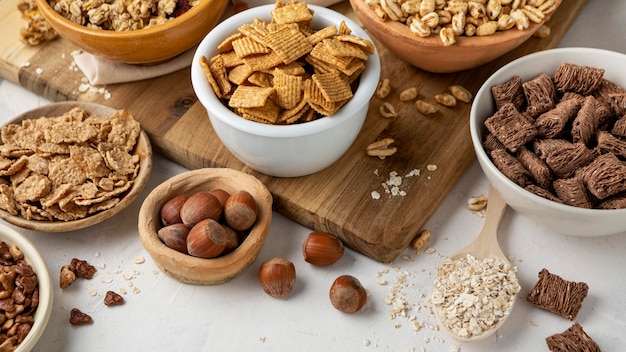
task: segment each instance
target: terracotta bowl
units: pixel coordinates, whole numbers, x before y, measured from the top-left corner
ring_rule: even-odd
[[[173,58],[196,45],[221,18],[229,2],[228,0],[203,0],[184,14],[163,24],[149,28],[138,30],[120,32],[88,28],[74,23],[57,13],[46,0],[36,0],[36,4],[44,17],[57,32],[63,38],[85,51],[99,57],[115,61],[132,64],[153,64],[163,62]]]
[[[161,270],[167,275],[184,283],[203,285],[213,285],[225,283],[237,277],[255,261],[264,243],[271,224],[273,199],[271,194],[265,186],[256,178],[248,174],[236,170],[225,168],[204,168],[183,173],[173,177],[156,187],[145,199],[140,210],[138,224],[140,240],[147,251]],[[198,258],[172,249],[163,244],[157,235],[158,229],[162,227],[160,216],[160,209],[166,201],[177,195],[186,193],[190,194],[202,190],[211,190],[218,188],[223,189],[231,194],[240,190],[247,190],[255,199],[259,209],[257,221],[250,230],[244,241],[233,251],[228,254],[210,259]]]
[[[68,221],[50,221],[28,220],[20,216],[12,215],[4,210],[0,210],[0,218],[12,224],[26,229],[44,232],[65,232],[80,229],[94,225],[112,217],[120,212],[133,202],[145,185],[149,177],[152,166],[152,149],[150,141],[146,133],[142,130],[137,142],[134,153],[140,157],[140,167],[139,172],[131,189],[124,193],[119,203],[112,208],[94,214],[80,220]],[[94,103],[76,102],[59,102],[46,105],[27,111],[8,122],[10,123],[19,123],[24,120],[38,118],[42,116],[59,116],[68,111],[74,107],[79,107],[85,110],[90,115],[110,116],[116,109],[98,104]]]
[[[455,44],[448,46],[443,45],[438,35],[433,35],[423,38],[411,32],[407,25],[396,21],[381,21],[372,9],[366,4],[365,0],[349,0],[356,15],[370,34],[384,44],[389,51],[399,58],[414,66],[429,72],[440,73],[448,73],[461,71],[477,67],[493,60],[509,52],[528,40],[539,27],[549,19],[549,16],[541,23],[531,23],[528,29],[521,31],[514,28],[506,31],[500,31],[488,36],[457,36]],[[562,0],[556,0],[557,6],[561,4]]]
[[[39,291],[39,302],[36,310],[33,316],[34,323],[25,339],[19,344],[15,350],[17,352],[24,352],[32,350],[43,333],[49,321],[53,305],[54,287],[46,263],[39,252],[25,236],[10,228],[4,225],[0,224],[0,241],[4,242],[9,246],[16,245],[23,254],[25,260],[31,267],[36,274]]]

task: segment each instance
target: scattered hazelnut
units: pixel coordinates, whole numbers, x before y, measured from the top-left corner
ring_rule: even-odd
[[[220,255],[225,249],[227,245],[229,236],[223,226],[213,219],[206,219],[202,220],[192,227],[187,236],[187,250],[190,255],[202,258],[214,258]]]
[[[242,190],[231,195],[226,202],[224,209],[224,216],[227,224],[235,230],[242,231],[250,228],[256,221],[258,214],[258,206],[253,196],[249,192]]]
[[[264,291],[270,296],[278,298],[283,297],[292,291],[296,276],[295,268],[292,262],[280,257],[275,257],[263,263],[259,270],[259,280]]]
[[[161,222],[165,226],[178,223],[182,223],[180,212],[181,208],[184,203],[190,196],[189,194],[182,194],[172,198],[165,203],[161,208],[160,213]]]
[[[201,191],[193,194],[183,204],[180,211],[180,216],[183,223],[187,226],[191,228],[201,220],[208,219],[219,220],[222,214],[223,209],[218,199],[214,195],[207,191]]]
[[[329,295],[331,303],[337,310],[347,313],[353,313],[359,311],[367,302],[367,293],[366,291],[358,279],[349,275],[343,275],[336,278],[330,289]]]
[[[345,248],[341,240],[332,234],[324,232],[311,232],[303,244],[302,251],[304,256],[304,260],[309,263],[314,265],[325,266],[333,264],[343,257],[345,250]]]
[[[187,226],[182,223],[177,223],[163,227],[156,232],[159,238],[166,246],[179,252],[187,254],[187,237],[190,230]]]

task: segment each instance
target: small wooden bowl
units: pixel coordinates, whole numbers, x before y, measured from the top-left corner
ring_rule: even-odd
[[[211,29],[221,18],[230,0],[203,0],[182,15],[162,24],[149,28],[130,31],[117,31],[96,29],[77,24],[63,17],[50,6],[47,0],[35,0],[39,10],[48,23],[58,32],[60,36],[86,52],[110,60],[132,64],[157,64],[173,58],[196,45]]]
[[[406,24],[396,21],[381,21],[372,9],[367,5],[365,0],[349,0],[356,15],[370,34],[384,44],[389,51],[402,60],[423,70],[436,73],[449,73],[474,68],[491,61],[509,52],[528,40],[539,27],[551,17],[547,15],[542,23],[533,23],[525,30],[512,29],[504,31],[499,31],[492,35],[486,36],[457,36],[455,45],[443,46],[438,34],[423,38],[412,32]],[[557,8],[563,0],[556,0]]]
[[[99,212],[79,220],[67,221],[50,221],[28,220],[20,216],[13,215],[3,210],[0,210],[0,218],[12,224],[26,229],[44,232],[65,232],[88,227],[101,222],[112,217],[120,212],[134,201],[145,185],[149,177],[152,166],[152,149],[150,141],[146,133],[142,130],[135,147],[134,154],[139,156],[140,160],[140,168],[137,176],[131,189],[127,191],[118,204],[107,210]],[[31,119],[35,119],[44,116],[52,117],[55,116],[60,116],[74,107],[80,107],[90,115],[110,116],[117,110],[110,107],[94,103],[76,102],[59,102],[41,106],[23,113],[11,120],[8,124],[19,123],[24,120]]]
[[[264,243],[271,224],[273,199],[271,194],[265,186],[256,178],[248,174],[236,170],[225,168],[204,168],[183,173],[173,177],[156,187],[145,199],[140,210],[138,224],[139,234],[142,244],[160,269],[169,276],[184,283],[204,285],[212,285],[225,283],[237,277],[255,261]],[[231,253],[212,259],[203,259],[179,252],[164,245],[157,236],[157,231],[162,225],[160,219],[160,209],[166,201],[179,194],[192,193],[203,190],[210,190],[220,188],[230,193],[242,190],[248,191],[256,200],[259,210],[257,220],[244,241]]]

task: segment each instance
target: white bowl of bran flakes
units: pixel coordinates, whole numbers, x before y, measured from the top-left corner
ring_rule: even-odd
[[[200,101],[206,109],[213,128],[227,149],[246,165],[255,170],[272,176],[283,177],[297,177],[315,173],[333,164],[348,150],[361,130],[369,107],[369,100],[373,95],[379,81],[381,68],[378,54],[372,44],[371,53],[367,53],[364,69],[353,85],[358,81],[358,88],[352,89],[353,95],[341,108],[330,116],[306,122],[274,125],[245,119],[238,115],[217,96],[199,63],[203,56],[209,60],[218,54],[218,45],[228,37],[234,34],[240,26],[253,23],[255,18],[270,22],[275,5],[265,5],[252,8],[228,18],[213,29],[200,44],[193,59],[191,73],[194,90]],[[343,21],[356,37],[372,42],[370,38],[364,30],[354,22],[340,13],[323,7],[308,5],[308,9],[312,11],[312,27],[315,32],[332,25],[338,28]]]
[[[555,83],[554,76],[560,66],[564,63],[604,70],[602,78],[610,81],[626,89],[626,76],[623,64],[626,60],[626,55],[605,50],[588,48],[561,48],[534,53],[511,62],[496,72],[485,82],[476,95],[470,113],[470,127],[473,144],[480,166],[490,182],[502,195],[508,204],[517,212],[551,232],[568,235],[588,237],[612,235],[626,232],[626,209],[598,209],[597,205],[612,198],[598,199],[589,189],[589,176],[585,180],[585,191],[593,208],[584,208],[550,200],[529,191],[513,181],[497,168],[483,146],[483,142],[488,131],[484,122],[497,111],[491,88],[495,85],[500,85],[510,81],[516,75],[523,81],[533,80],[545,72]],[[589,148],[593,150],[595,143],[592,137]],[[617,185],[626,185],[626,178],[617,183]],[[528,148],[533,146],[532,141],[523,145]],[[577,175],[563,177],[569,180]],[[581,167],[573,171],[580,172]],[[574,122],[569,121],[569,126]]]

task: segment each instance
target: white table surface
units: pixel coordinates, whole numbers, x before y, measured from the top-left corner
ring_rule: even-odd
[[[480,343],[458,343],[439,329],[427,301],[434,273],[443,258],[472,239],[482,226],[484,220],[466,209],[467,198],[487,192],[488,183],[476,163],[472,165],[437,210],[425,227],[432,232],[432,254],[408,250],[393,263],[381,264],[350,250],[338,264],[324,268],[313,267],[303,261],[300,249],[303,240],[310,230],[276,213],[266,243],[257,261],[239,278],[221,286],[197,286],[182,284],[161,273],[140,244],[136,227],[138,213],[142,200],[152,188],[169,177],[186,170],[182,167],[155,154],[152,176],[143,193],[130,207],[114,218],[87,229],[68,233],[48,234],[16,229],[27,235],[42,253],[56,284],[61,266],[74,258],[85,259],[98,268],[98,275],[92,280],[79,280],[63,291],[56,287],[51,320],[35,351],[261,351],[454,351],[547,351],[545,337],[563,331],[572,325],[570,321],[532,306],[525,301],[525,296],[537,279],[537,274],[543,267],[569,280],[587,282],[590,288],[577,320],[605,352],[623,350],[626,346],[626,273],[626,238],[625,234],[600,238],[577,238],[547,233],[509,209],[500,227],[500,240],[505,252],[514,258],[522,290],[509,320],[494,336]],[[626,4],[623,0],[590,1],[561,43],[561,47],[582,46],[609,49],[626,53],[626,31],[623,20]],[[298,275],[294,291],[286,299],[273,299],[262,292],[256,276],[261,262],[274,256],[282,256],[294,261]],[[328,290],[334,278],[343,273],[358,277],[370,293],[368,306],[361,312],[350,315],[335,311],[328,301]],[[7,81],[0,81],[0,123],[21,112],[49,102]],[[411,307],[404,316],[391,317],[392,307],[383,302],[393,290]],[[69,313],[74,306],[91,315],[95,321],[91,325],[74,327],[68,323]],[[107,307],[102,304],[106,290],[127,290],[124,306]],[[412,319],[424,325],[417,331],[412,328]],[[144,264],[134,264],[136,257],[145,257]],[[387,281],[386,285],[377,284],[377,275]]]

